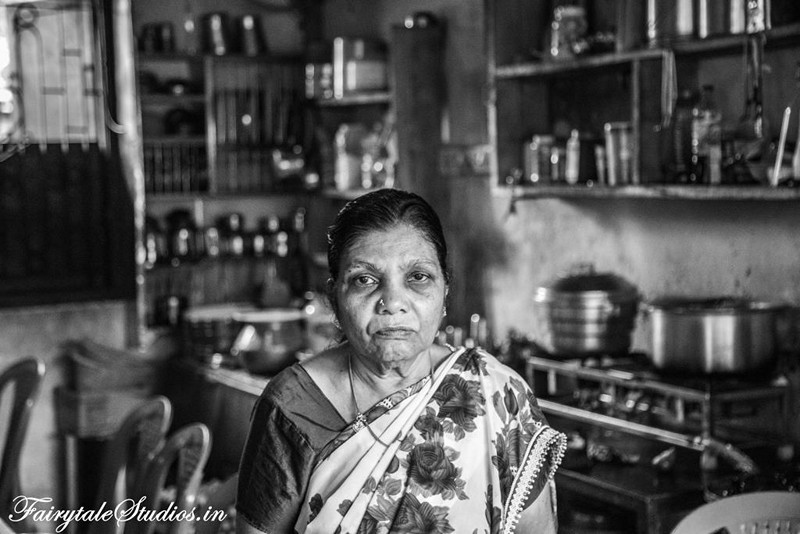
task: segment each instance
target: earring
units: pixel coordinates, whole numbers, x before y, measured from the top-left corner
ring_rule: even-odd
[[[443,307],[442,313],[442,317],[448,316],[447,315],[447,311],[446,307],[447,306]]]
[[[334,317],[332,320],[333,325],[334,325],[337,330],[341,330],[341,327],[338,318]]]

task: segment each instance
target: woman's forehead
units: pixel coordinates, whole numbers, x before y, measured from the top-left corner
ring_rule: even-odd
[[[438,262],[435,247],[421,231],[408,224],[401,224],[384,229],[372,230],[362,234],[352,241],[343,256],[344,263],[350,263],[369,259],[373,260],[402,258],[407,261],[412,260],[427,260]]]

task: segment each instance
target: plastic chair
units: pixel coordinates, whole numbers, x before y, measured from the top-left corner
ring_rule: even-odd
[[[171,507],[173,520],[167,522],[166,529],[167,534],[189,534],[194,532],[194,521],[189,514],[181,514],[180,511],[191,511],[196,505],[204,469],[209,456],[211,445],[211,433],[207,426],[201,423],[192,423],[174,432],[149,465],[139,494],[145,497],[144,506],[150,511],[156,512],[164,506]],[[126,534],[152,534],[159,525],[152,521],[131,522],[130,532],[126,526]],[[174,487],[167,488],[166,484],[168,476],[172,471],[175,476]],[[198,507],[194,513],[203,513]],[[170,495],[163,499],[161,495]]]
[[[195,534],[217,534],[225,528],[232,532],[235,513],[233,507],[236,501],[238,481],[238,474],[234,474],[225,480],[208,484],[201,486],[197,502],[199,510],[208,510],[211,515],[205,519],[198,520],[195,526]],[[219,514],[225,514],[224,518]]]
[[[25,436],[29,423],[31,411],[37,399],[45,372],[45,364],[37,358],[29,357],[14,363],[0,374],[0,395],[4,394],[10,387],[14,387],[9,419],[0,467],[0,515],[7,519],[12,512],[14,499],[22,494],[19,476],[20,458]],[[27,517],[27,519],[8,525],[17,532],[35,532],[35,524]]]
[[[775,532],[797,534],[800,530],[800,492],[764,491],[731,496],[701,506],[690,513],[676,525],[671,534],[709,534],[719,532],[742,533],[759,532]]]
[[[162,396],[155,396],[129,413],[111,439],[105,452],[96,502],[96,508],[114,509],[125,498],[138,498],[137,490],[142,486],[147,467],[162,446],[172,420],[172,407],[170,401]],[[97,521],[90,523],[88,529],[90,534],[110,534],[118,531],[116,520],[106,522]]]

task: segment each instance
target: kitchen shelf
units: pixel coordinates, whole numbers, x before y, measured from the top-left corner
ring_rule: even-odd
[[[169,204],[181,202],[211,202],[225,200],[241,200],[257,198],[271,198],[307,196],[312,193],[304,191],[272,191],[270,192],[252,192],[230,193],[223,192],[219,193],[204,192],[184,193],[148,193],[147,198],[147,203],[160,203]]]
[[[195,136],[177,135],[149,136],[142,140],[145,146],[149,145],[164,144],[186,146],[204,146],[206,143],[206,138],[202,136]]]
[[[645,199],[668,200],[715,200],[738,201],[791,201],[800,200],[800,188],[755,186],[730,186],[724,185],[714,186],[664,185],[631,185],[611,187],[607,186],[594,186],[545,185],[526,187],[511,187],[513,200],[553,198],[574,199]]]
[[[390,92],[372,92],[348,95],[341,98],[321,99],[312,100],[320,107],[337,107],[354,106],[376,104],[387,104],[391,102],[392,97]]]
[[[321,190],[319,194],[326,198],[341,200],[351,200],[361,196],[369,192],[377,190],[378,189],[358,189],[340,190],[329,188]]]
[[[718,36],[675,43],[672,48],[676,54],[687,55],[721,52],[740,49],[744,46],[749,35],[745,34]],[[794,23],[776,27],[764,32],[765,40],[765,45],[769,48],[774,45],[781,45],[792,44],[800,42],[800,23]]]
[[[205,103],[205,95],[192,93],[190,94],[182,94],[178,95],[174,94],[156,93],[146,93],[141,95],[141,99],[142,105],[157,106],[179,105],[184,106],[195,104],[196,105],[201,105]]]
[[[634,61],[663,58],[667,51],[663,49],[645,49],[629,52],[597,55],[582,57],[574,59],[545,62],[535,62],[498,66],[495,72],[495,78],[499,80],[509,80],[542,76],[555,75],[584,70],[585,69],[606,67],[629,64]]]
[[[585,56],[567,60],[554,60],[543,62],[528,62],[498,66],[494,77],[498,80],[511,80],[531,77],[552,76],[590,69],[625,65],[632,62],[664,58],[670,51],[678,55],[687,56],[722,52],[742,48],[748,40],[749,34],[737,34],[684,41],[675,43],[671,48],[649,48],[619,53],[611,53]],[[790,24],[765,31],[766,46],[800,42],[800,24]]]

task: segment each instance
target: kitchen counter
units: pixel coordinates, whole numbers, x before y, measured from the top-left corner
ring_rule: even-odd
[[[171,364],[167,374],[165,394],[172,402],[174,410],[173,427],[178,428],[188,423],[199,422],[208,425],[212,436],[212,447],[205,475],[210,478],[224,478],[236,472],[249,429],[251,414],[256,401],[269,381],[268,377],[254,375],[244,370],[223,368],[214,369],[189,360],[180,360]]]

